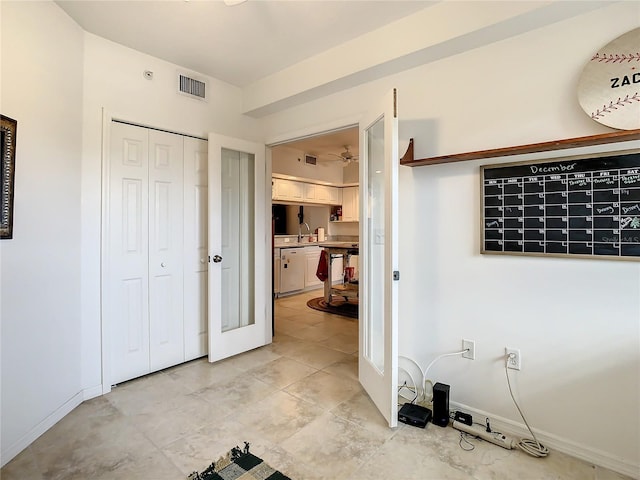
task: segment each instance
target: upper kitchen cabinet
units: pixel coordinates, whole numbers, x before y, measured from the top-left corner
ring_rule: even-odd
[[[276,178],[272,178],[272,198],[275,200],[295,202],[298,203],[303,202],[305,189],[304,184],[301,182]]]
[[[341,190],[340,188],[326,185],[322,185],[309,183],[304,183],[305,187],[304,194],[305,202],[334,205],[338,205],[342,202]]]
[[[341,204],[342,200],[342,189],[335,187],[325,187],[327,194],[328,202],[335,205],[337,204]]]
[[[346,187],[342,189],[342,216],[341,221],[346,222],[359,222],[359,187],[355,186],[356,187]]]
[[[341,195],[341,189],[337,187],[274,177],[272,180],[272,200],[281,202],[314,204],[335,205],[340,205],[342,200]]]

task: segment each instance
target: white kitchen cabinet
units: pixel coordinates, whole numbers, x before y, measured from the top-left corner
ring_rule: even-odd
[[[322,248],[318,246],[282,248],[279,256],[274,252],[274,274],[277,267],[280,274],[274,277],[275,293],[283,294],[316,288],[323,284],[316,276],[317,269]],[[341,278],[339,274],[337,278]]]
[[[334,187],[326,185],[315,185],[315,199],[317,203],[332,205],[339,205],[341,201],[340,189],[338,187]]]
[[[283,186],[285,181],[280,179],[274,178],[272,178],[272,199],[280,199],[284,196],[284,192],[286,188],[286,187]]]
[[[272,178],[272,200],[281,201],[303,203],[335,205],[339,205],[342,199],[341,188],[328,185],[323,185],[286,179],[276,178]]]
[[[317,203],[319,200],[319,189],[320,185],[309,183],[304,183],[304,198],[303,196],[305,202],[313,203]]]
[[[278,200],[296,202],[304,202],[304,183],[296,181],[277,178],[272,178],[272,200]]]
[[[359,187],[346,187],[342,189],[342,216],[341,220],[345,222],[355,222],[359,221]]]
[[[328,187],[329,189],[328,193],[329,195],[329,203],[333,205],[340,205],[342,202],[342,188],[334,187]]]
[[[305,282],[304,284],[305,288],[317,286],[324,284],[319,280],[316,274],[321,252],[321,247],[305,247],[305,257],[306,261],[305,270]]]
[[[280,189],[281,193],[280,194],[282,198],[287,199],[291,201],[297,201],[301,202],[304,198],[304,184],[301,182],[286,180],[281,180]]]

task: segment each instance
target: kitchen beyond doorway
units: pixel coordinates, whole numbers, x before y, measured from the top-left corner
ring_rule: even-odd
[[[313,367],[329,374],[347,376],[358,383],[358,346],[359,336],[357,320],[314,310],[306,306],[309,300],[323,295],[323,288],[318,288],[291,295],[281,296],[274,300],[273,309],[274,329],[273,347],[277,352],[294,360],[302,366]],[[270,145],[273,180],[277,177],[306,185],[307,182],[343,192],[358,190],[359,176],[359,161],[343,162],[340,157],[345,145],[350,145],[349,152],[356,157],[359,152],[359,132],[357,124],[276,145]],[[280,202],[278,190],[274,184],[272,204],[284,203],[289,210],[304,205],[304,219],[317,242],[317,232],[322,229],[327,241],[347,240],[357,242],[359,238],[359,228],[356,215],[348,221],[331,219],[332,209],[337,205],[342,206],[342,194],[337,204],[328,199],[318,198],[310,203],[305,197],[306,189],[302,189],[302,201],[293,199],[295,191],[286,192],[292,197]],[[298,242],[298,225],[294,225],[290,242]],[[317,158],[315,163],[307,163],[307,155]],[[350,205],[355,214],[357,204],[352,201]],[[312,267],[314,278],[318,261]],[[296,213],[287,216],[297,221]],[[308,233],[305,224],[304,229],[301,233]],[[274,247],[279,244],[274,237]],[[276,294],[282,294],[277,287]],[[276,264],[274,253],[274,269]]]
[[[274,254],[273,259],[273,276],[274,294],[278,296],[297,291],[308,291],[320,285],[315,277],[319,259],[313,259],[314,252],[305,250],[306,257],[304,267],[291,272],[283,270],[292,266],[288,260],[285,264],[281,257],[285,249],[306,246],[322,246],[322,242],[346,241],[358,244],[359,237],[359,130],[357,125],[351,125],[269,146],[272,160],[272,222]],[[332,279],[339,282],[342,278],[340,259],[336,259],[334,269],[337,277]],[[358,269],[357,254],[354,258],[354,275]],[[308,156],[315,158],[313,162],[307,163]],[[344,157],[342,149],[349,152]]]

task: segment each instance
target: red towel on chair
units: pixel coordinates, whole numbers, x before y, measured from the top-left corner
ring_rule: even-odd
[[[316,277],[320,280],[324,282],[328,277],[328,255],[326,251],[322,249],[320,256],[318,265],[316,273]]]

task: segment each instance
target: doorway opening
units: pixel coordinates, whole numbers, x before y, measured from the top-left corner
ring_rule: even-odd
[[[357,381],[358,375],[358,320],[311,309],[306,303],[316,298],[325,298],[326,282],[341,283],[344,277],[343,258],[335,258],[332,262],[333,279],[321,281],[316,275],[324,242],[339,241],[359,242],[359,228],[357,202],[345,207],[343,191],[350,190],[346,198],[358,197],[359,173],[359,130],[357,124],[267,146],[271,156],[273,231],[273,319],[274,343],[288,351],[299,352],[307,361],[323,368],[338,368]],[[357,276],[357,255],[350,258],[354,270],[353,277]]]

